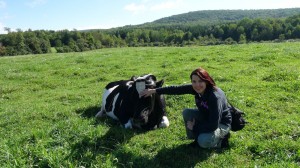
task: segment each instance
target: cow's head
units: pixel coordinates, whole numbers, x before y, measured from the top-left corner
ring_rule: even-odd
[[[135,104],[136,104],[133,117],[133,125],[136,127],[142,127],[142,126],[147,124],[149,119],[150,114],[152,113],[155,108],[157,97],[155,97],[160,95],[154,94],[148,97],[138,97]],[[150,74],[146,75],[140,76],[134,79],[133,88],[136,89],[137,93],[139,93],[145,89],[152,89],[157,88],[162,86],[164,82],[164,80],[157,81],[157,79],[154,75]]]

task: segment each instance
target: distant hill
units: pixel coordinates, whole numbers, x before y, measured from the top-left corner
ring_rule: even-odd
[[[241,20],[245,18],[253,19],[258,18],[264,19],[269,18],[284,18],[298,14],[300,14],[300,8],[287,8],[283,9],[270,9],[248,10],[206,10],[196,11],[180,14],[162,18],[154,21],[138,25],[123,26],[127,28],[129,27],[134,28],[154,27],[158,27],[168,25],[183,25],[188,23],[190,25],[200,24],[203,25],[209,25],[222,23],[235,22]]]
[[[186,13],[163,18],[152,22],[152,23],[161,24],[183,23],[192,22],[199,22],[208,23],[215,22],[213,23],[220,22],[226,22],[237,21],[242,19],[246,17],[251,19],[256,18],[283,18],[297,14],[300,14],[300,8],[290,8],[288,9],[273,9],[251,10],[207,10],[190,12]]]
[[[81,30],[82,32],[91,31],[95,31],[99,30],[104,31],[113,31],[121,29],[142,28],[158,28],[166,26],[173,26],[194,25],[202,25],[207,26],[215,24],[234,22],[241,20],[244,18],[254,19],[257,18],[265,19],[270,18],[284,18],[299,14],[300,14],[300,8],[284,8],[282,9],[269,9],[247,10],[207,10],[195,11],[171,16],[162,18],[154,21],[141,24],[137,25],[128,25],[120,27],[108,29],[95,29]]]

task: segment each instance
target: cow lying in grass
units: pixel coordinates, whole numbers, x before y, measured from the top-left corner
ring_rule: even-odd
[[[122,125],[126,128],[139,128],[147,130],[153,129],[158,127],[160,128],[164,128],[169,126],[169,122],[166,116],[165,105],[165,101],[163,95],[154,94],[148,97],[139,97],[139,92],[143,91],[146,88],[157,88],[162,86],[164,81],[163,80],[157,81],[156,77],[151,74],[141,76],[137,77],[133,77],[129,80],[122,80],[109,83],[105,88],[102,99],[102,104],[101,109],[96,115],[96,117],[100,117],[105,114],[110,117],[121,122]]]

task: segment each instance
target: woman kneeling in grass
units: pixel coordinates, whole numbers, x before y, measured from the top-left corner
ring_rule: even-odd
[[[229,109],[226,96],[222,90],[218,87],[216,85],[214,81],[205,69],[201,68],[197,68],[190,74],[191,84],[175,86],[171,86],[153,89],[147,89],[141,92],[140,96],[149,96],[154,93],[163,94],[175,95],[186,94],[191,94],[195,96],[195,101],[198,109],[184,109],[183,113],[183,117],[185,124],[187,136],[190,139],[194,139],[190,146],[199,146],[203,148],[223,148],[228,147],[229,143],[228,143],[230,128],[231,123],[232,119]]]

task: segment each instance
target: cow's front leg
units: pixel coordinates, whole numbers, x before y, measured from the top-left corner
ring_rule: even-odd
[[[159,128],[167,128],[170,124],[168,119],[167,116],[163,116],[160,124],[159,123]]]
[[[126,128],[127,128],[131,129],[133,126],[131,116],[127,109],[125,107],[125,110],[120,110],[116,115],[121,123],[123,127],[124,126]]]
[[[132,120],[130,118],[128,121],[124,126],[126,129],[132,129]]]

